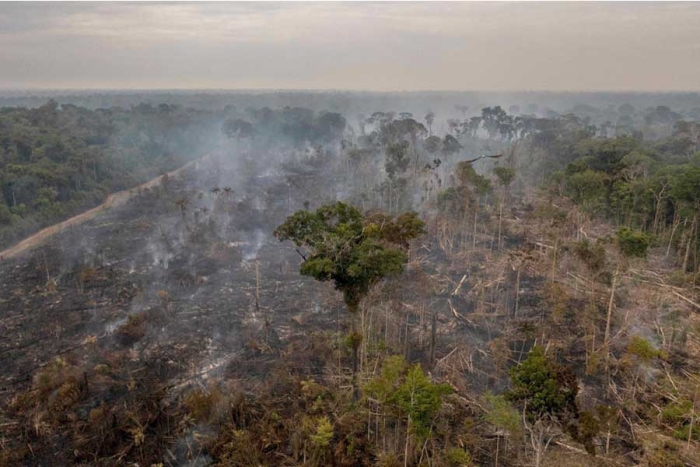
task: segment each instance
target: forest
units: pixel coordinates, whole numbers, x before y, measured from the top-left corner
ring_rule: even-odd
[[[584,101],[579,95],[459,96],[348,95],[317,96],[305,107],[300,96],[276,98],[302,102],[276,106],[271,96],[175,96],[183,102],[130,102],[109,95],[45,100],[18,97],[0,110],[0,247],[7,248],[45,228],[99,205],[111,194],[129,190],[131,199],[0,261],[0,362],[6,370],[0,381],[0,465],[279,466],[634,466],[667,467],[700,465],[700,233],[700,108],[693,97],[601,94]]]

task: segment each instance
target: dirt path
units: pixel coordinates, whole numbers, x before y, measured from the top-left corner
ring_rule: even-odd
[[[94,218],[100,213],[111,208],[123,205],[132,198],[138,194],[139,190],[155,187],[161,182],[162,175],[136,187],[111,194],[103,203],[91,209],[59,223],[45,228],[0,253],[0,261],[14,257],[30,249],[34,248],[43,244],[51,237],[66,228],[75,226]],[[168,177],[175,177],[190,167],[210,157],[208,155],[199,159],[192,161],[177,169],[168,173]]]

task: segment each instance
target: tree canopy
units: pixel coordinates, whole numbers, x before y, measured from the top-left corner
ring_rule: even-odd
[[[510,373],[512,388],[506,395],[511,401],[524,403],[526,412],[532,417],[542,416],[546,414],[558,417],[565,417],[577,414],[576,396],[578,392],[578,387],[575,375],[570,369],[558,364],[550,357],[546,355],[542,347],[536,346],[530,352],[527,358],[521,365],[511,368]]]
[[[377,212],[364,216],[356,207],[340,202],[319,207],[314,213],[303,210],[295,213],[275,230],[274,235],[281,241],[292,240],[303,259],[300,269],[302,275],[310,276],[320,281],[333,281],[336,289],[342,292],[344,300],[350,311],[356,311],[362,298],[376,281],[384,277],[400,273],[407,260],[407,250],[410,240],[424,234],[424,224],[414,212],[403,213],[396,218]]]

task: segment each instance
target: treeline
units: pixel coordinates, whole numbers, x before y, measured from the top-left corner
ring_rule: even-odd
[[[5,108],[0,111],[0,246],[6,246],[39,229],[99,204],[109,193],[132,187],[204,154],[213,147],[212,140],[219,128],[216,124],[218,118],[212,114],[165,105],[158,106],[140,105],[128,110],[119,108],[103,109],[93,111],[70,105],[59,106],[55,101],[51,101],[37,109]]]
[[[156,106],[162,103],[188,108],[213,111],[221,111],[228,106],[239,108],[264,108],[303,107],[318,111],[324,110],[341,113],[348,118],[359,113],[367,114],[378,109],[411,111],[416,114],[431,110],[445,118],[451,118],[463,114],[465,108],[478,112],[482,107],[499,105],[513,115],[522,113],[548,117],[554,115],[572,113],[582,118],[590,117],[597,125],[609,120],[614,123],[627,111],[633,110],[635,120],[643,120],[645,114],[660,106],[669,108],[686,120],[700,119],[700,93],[614,93],[598,92],[576,93],[526,92],[494,93],[484,92],[391,92],[265,91],[204,91],[164,90],[144,91],[102,90],[70,91],[4,91],[0,92],[0,107],[38,107],[44,105],[49,98],[53,98],[61,104],[70,104],[91,109],[118,107],[130,108],[144,102]]]
[[[276,114],[268,109],[250,113],[246,118],[230,121],[226,131],[231,136],[245,138],[264,133],[288,138],[291,147],[300,148],[313,137],[322,147],[316,148],[317,159],[311,164],[324,164],[329,173],[342,174],[343,197],[356,206],[396,213],[411,209],[426,213],[438,212],[461,221],[455,229],[465,243],[467,233],[473,244],[489,213],[490,205],[501,219],[503,204],[510,201],[510,192],[523,193],[541,187],[552,197],[565,197],[586,213],[588,222],[596,217],[650,235],[678,254],[678,266],[688,273],[696,269],[700,154],[700,124],[667,107],[660,106],[639,110],[626,104],[609,111],[620,116],[615,123],[594,124],[591,118],[569,114],[544,117],[523,113],[516,107],[511,114],[499,106],[484,108],[470,117],[468,108],[460,105],[464,117],[442,119],[433,112],[418,115],[408,112],[379,111],[346,120],[337,114],[318,114],[302,109],[287,109]],[[289,174],[290,185],[302,184]],[[313,134],[322,129],[322,137]],[[291,160],[287,168],[294,168]]]
[[[110,193],[136,185],[217,149],[230,149],[244,141],[258,152],[299,152],[313,148],[317,157],[339,151],[345,168],[347,196],[356,205],[396,212],[406,209],[435,209],[444,204],[461,182],[454,177],[453,165],[461,159],[488,154],[505,154],[495,165],[515,171],[517,188],[533,187],[545,182],[554,193],[567,196],[587,212],[602,215],[618,224],[651,233],[689,257],[681,262],[691,269],[696,261],[690,244],[697,241],[697,168],[700,164],[700,126],[691,110],[682,112],[663,106],[636,109],[629,104],[603,109],[582,105],[575,106],[576,113],[560,115],[550,110],[544,118],[538,106],[485,107],[475,112],[466,106],[456,105],[463,118],[449,118],[430,112],[418,115],[407,112],[378,111],[368,115],[349,116],[299,107],[239,109],[230,105],[215,111],[165,104],[139,104],[128,109],[117,107],[93,110],[50,101],[37,109],[5,108],[0,111],[0,246],[7,246],[41,228],[99,204]],[[477,162],[477,173],[490,172],[494,165]],[[490,187],[483,185],[480,196],[489,196]]]
[[[0,247],[6,247],[38,230],[100,204],[110,193],[130,188],[216,150],[234,151],[230,141],[256,137],[269,149],[270,145],[296,147],[306,144],[322,144],[338,138],[345,129],[345,119],[338,114],[314,112],[308,109],[287,108],[276,111],[268,108],[239,110],[229,106],[222,111],[205,111],[165,104],[155,106],[143,103],[127,109],[116,107],[106,109],[90,110],[69,104],[59,105],[53,100],[36,109],[16,108],[0,108]]]
[[[622,116],[616,125],[593,125],[590,119],[569,114],[548,118],[523,115],[513,116],[499,107],[483,109],[480,115],[468,118],[448,120],[450,131],[457,137],[459,148],[478,147],[479,142],[488,141],[483,149],[499,149],[507,155],[497,163],[494,170],[482,166],[480,172],[492,172],[491,181],[499,181],[499,172],[507,168],[515,171],[519,191],[539,187],[553,200],[563,197],[571,201],[587,215],[582,223],[603,219],[617,226],[640,231],[649,236],[648,241],[665,244],[667,256],[672,252],[676,252],[676,262],[683,273],[698,271],[698,218],[700,211],[700,122],[681,119],[681,115],[666,107],[660,106],[640,113],[629,105],[619,108]],[[441,193],[437,199],[444,204],[465,181],[458,178],[451,183],[453,187]],[[485,194],[493,190],[483,183],[479,189]]]
[[[700,123],[679,121],[675,124],[673,135],[660,141],[652,142],[628,136],[609,139],[601,138],[585,138],[572,142],[567,149],[567,156],[558,162],[570,161],[563,169],[551,172],[545,187],[551,196],[563,196],[569,198],[591,218],[603,218],[617,226],[639,230],[650,236],[650,240],[666,244],[667,256],[672,249],[678,254],[677,262],[683,273],[697,271],[698,232],[697,227],[700,208]]]

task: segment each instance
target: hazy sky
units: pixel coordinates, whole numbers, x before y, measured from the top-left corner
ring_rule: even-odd
[[[0,88],[228,88],[412,90],[700,90],[700,3],[254,3],[0,3]]]

